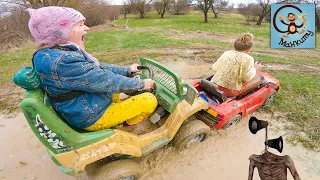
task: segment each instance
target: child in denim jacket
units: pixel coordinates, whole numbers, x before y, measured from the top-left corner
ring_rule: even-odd
[[[101,63],[91,55],[85,51],[84,44],[85,44],[84,37],[90,29],[84,25],[85,17],[79,12],[71,8],[50,6],[37,9],[27,9],[30,15],[29,29],[34,38],[45,47],[34,53],[33,60],[33,64],[36,71],[40,77],[42,89],[46,92],[49,97],[49,102],[57,112],[73,126],[79,128],[91,131],[95,131],[111,127],[123,122],[128,125],[133,125],[138,123],[145,119],[155,110],[157,103],[155,96],[150,93],[145,93],[131,97],[123,101],[112,103],[112,96],[121,92],[127,92],[149,90],[153,87],[154,82],[150,79],[141,80],[127,77],[133,72],[139,72],[137,68],[138,64],[134,64],[129,67],[125,67]]]

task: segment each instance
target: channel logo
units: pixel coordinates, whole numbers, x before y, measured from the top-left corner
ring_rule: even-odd
[[[315,48],[316,39],[315,26],[315,4],[272,4],[271,7],[271,48]]]

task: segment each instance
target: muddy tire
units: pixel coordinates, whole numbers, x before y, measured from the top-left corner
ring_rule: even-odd
[[[109,163],[102,166],[98,169],[95,172],[90,178],[90,179],[97,180],[137,180],[141,174],[142,172],[141,168],[139,164],[129,159],[123,159],[121,160],[117,160]]]
[[[208,137],[210,129],[206,124],[199,120],[194,120],[192,121],[191,121],[181,127],[172,141],[173,146],[179,151],[182,151],[188,148],[191,143],[197,143],[202,142]]]
[[[273,89],[272,90],[271,94],[267,97],[262,106],[265,106],[271,103],[274,99],[276,95],[277,91]]]
[[[234,116],[229,120],[222,126],[222,129],[225,130],[233,125],[238,123],[239,121],[240,123],[241,117],[241,116],[242,115],[238,114]]]

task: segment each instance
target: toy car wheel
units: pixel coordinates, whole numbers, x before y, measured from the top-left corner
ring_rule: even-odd
[[[93,174],[91,178],[95,180],[137,180],[140,175],[142,172],[140,165],[132,160],[128,159],[123,159],[121,160],[117,160],[109,163],[102,166]]]
[[[242,115],[238,114],[234,116],[223,125],[222,128],[224,130],[230,127],[231,125],[236,124],[241,120],[241,116]]]
[[[199,120],[193,120],[182,126],[172,141],[173,144],[178,151],[182,151],[186,149],[192,144],[200,142],[203,142],[208,136],[210,129],[206,124]]]
[[[274,99],[276,95],[277,91],[273,89],[270,95],[267,97],[262,106],[264,106],[270,104]]]

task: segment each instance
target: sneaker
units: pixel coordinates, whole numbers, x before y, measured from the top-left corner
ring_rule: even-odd
[[[138,123],[136,124],[129,125],[125,120],[122,124],[123,124],[123,127],[128,128],[132,128],[136,126],[137,125],[142,123],[148,119],[150,118],[148,117]]]

